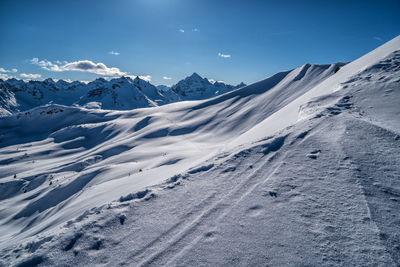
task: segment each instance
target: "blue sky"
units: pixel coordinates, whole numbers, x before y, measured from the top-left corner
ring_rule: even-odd
[[[305,63],[327,63],[351,61],[400,34],[400,1],[271,1],[249,0],[245,1],[225,0],[139,0],[87,1],[67,0],[35,1],[1,0],[0,5],[0,23],[2,27],[0,42],[0,77],[9,77],[42,79],[47,78],[78,80],[92,80],[98,77],[109,77],[123,75],[139,75],[148,79],[155,84],[173,84],[194,72],[206,77],[235,84],[240,82],[251,83],[265,78],[279,71],[294,68]]]

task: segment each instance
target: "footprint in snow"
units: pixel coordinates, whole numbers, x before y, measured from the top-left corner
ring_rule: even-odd
[[[308,154],[307,153],[307,157],[311,158],[312,159],[317,159],[318,156],[321,152],[321,150],[315,150],[313,151]]]
[[[255,205],[251,207],[246,211],[248,212],[246,212],[248,216],[253,217],[259,216],[262,212],[263,211],[262,206],[258,205]]]

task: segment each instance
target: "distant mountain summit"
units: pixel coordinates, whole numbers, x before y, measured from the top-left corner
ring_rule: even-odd
[[[123,77],[107,80],[103,78],[99,78],[87,84],[79,81],[69,82],[62,80],[55,81],[50,78],[40,81],[30,81],[26,82],[22,80],[10,79],[4,81],[0,79],[0,116],[5,116],[15,112],[28,110],[35,107],[50,103],[60,104],[69,106],[76,105],[92,108],[96,108],[122,110],[128,110],[138,108],[157,106],[184,100],[198,100],[213,97],[246,85],[242,83],[238,86],[234,86],[219,82],[211,83],[207,78],[203,78],[195,72],[192,75],[180,81],[175,85],[171,87],[163,86],[155,86],[149,82],[139,78],[132,79],[128,77]]]
[[[207,78],[203,78],[199,75],[197,73],[193,73],[193,74],[180,81],[175,85],[171,87],[171,91],[175,93],[180,100],[196,100],[205,99],[219,95],[230,91],[236,89],[246,86],[244,83],[242,83],[236,86],[230,85],[220,82],[211,83]]]

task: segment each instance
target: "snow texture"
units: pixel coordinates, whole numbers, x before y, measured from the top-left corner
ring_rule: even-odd
[[[392,40],[362,57],[347,64],[316,65],[306,64],[290,71],[284,71],[264,80],[206,100],[188,101],[123,111],[54,104],[41,105],[24,112],[10,112],[0,120],[0,264],[22,266],[91,266],[95,265],[118,266],[310,266],[400,266],[400,89],[400,36]],[[137,81],[152,103],[163,102],[151,86]],[[190,83],[184,81],[170,90],[180,97]],[[16,108],[15,101],[2,103],[5,110]],[[201,90],[189,86],[198,100],[203,97]],[[207,82],[195,76],[194,84]]]

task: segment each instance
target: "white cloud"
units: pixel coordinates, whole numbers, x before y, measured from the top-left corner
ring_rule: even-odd
[[[110,51],[109,54],[117,56],[121,53],[114,51]]]
[[[77,61],[66,64],[57,68],[61,69],[58,71],[80,71],[93,73],[101,75],[110,76],[122,76],[127,74],[127,73],[120,71],[119,68],[113,67],[107,67],[104,63],[98,62],[100,63],[95,63],[91,61],[87,60],[80,60],[82,61]]]
[[[194,32],[198,32],[200,30],[196,28],[195,28],[191,30]]]
[[[27,79],[37,79],[41,78],[41,75],[39,74],[28,74],[22,73],[21,72],[20,77]]]
[[[152,78],[152,76],[148,75],[138,75],[140,76],[132,75],[123,75],[126,77],[130,77],[128,78],[135,79],[136,77],[140,77],[139,78],[148,82],[150,82]]]
[[[173,78],[165,76],[162,78],[165,80],[171,80]]]
[[[138,77],[143,80],[150,82],[152,78],[152,76],[148,75],[139,75]]]
[[[377,36],[373,37],[373,38],[378,41],[382,41],[382,38]]]
[[[153,77],[149,75],[141,76],[143,75],[139,75],[139,78],[146,81],[150,82],[152,78]]]
[[[74,82],[70,79],[59,79],[51,78],[56,82],[57,82],[61,80],[62,80],[69,83]]]
[[[185,32],[184,29],[179,29],[179,32],[184,33]]]
[[[15,73],[19,71],[15,68],[14,68],[10,70],[5,69],[0,67],[0,72],[5,73],[9,73],[10,72]]]
[[[122,72],[119,68],[115,67],[107,67],[104,63],[98,62],[100,63],[95,63],[89,60],[82,60],[73,62],[69,62],[63,61],[64,64],[55,64],[50,61],[46,60],[39,60],[38,58],[34,58],[29,61],[33,64],[39,66],[43,69],[50,71],[58,72],[71,71],[76,71],[87,72],[96,74],[104,76],[115,77],[119,77],[124,76],[129,77],[133,79],[137,77],[147,81],[151,81],[152,76],[148,75],[138,76],[129,74],[129,72]]]
[[[37,65],[43,68],[44,69],[49,70],[51,70],[56,71],[51,68],[57,68],[58,66],[50,62],[51,61],[43,60],[39,61],[39,59],[37,58],[33,58],[30,60],[31,64]]]
[[[225,81],[220,80],[218,81],[217,81],[213,79],[208,79],[209,82],[213,84],[217,83],[215,82],[222,83],[226,84]]]
[[[56,60],[55,63],[58,64],[62,64],[62,62],[58,60]]]
[[[232,56],[228,54],[218,53],[218,56],[224,58],[229,58]]]
[[[77,71],[88,72],[100,75],[109,76],[126,76],[128,73],[120,71],[119,68],[113,67],[107,67],[104,63],[98,62],[100,63],[95,63],[89,60],[84,60],[72,62],[68,62],[63,65],[55,64],[50,61],[46,60],[40,60],[37,58],[33,58],[31,61],[32,64],[40,66],[43,69],[50,71],[60,72],[67,71]]]
[[[15,76],[11,76],[5,73],[0,73],[0,79],[5,80],[13,78],[17,78]]]

